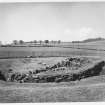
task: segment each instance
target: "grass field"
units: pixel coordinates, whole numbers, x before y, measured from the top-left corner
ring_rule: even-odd
[[[28,56],[35,57],[64,57],[73,55],[77,56],[75,55],[86,56],[105,56],[105,46],[104,48],[105,41],[93,41],[95,42],[81,43],[76,43],[72,44],[74,43],[68,43],[70,42],[66,43],[57,44],[53,45],[56,47],[45,47],[47,46],[41,47],[43,46],[37,47],[38,46],[34,47],[0,47],[0,58],[2,58],[7,57],[5,58],[12,57],[10,58],[17,57],[30,57]]]
[[[64,57],[50,57],[48,58],[24,58],[10,59],[0,59],[0,70],[2,71],[6,71],[10,69],[13,69],[14,72],[22,72],[20,73],[25,72],[32,71],[38,69],[40,69],[45,67],[47,66],[43,64],[51,65],[55,64],[60,61],[64,60]]]
[[[105,70],[103,70],[100,74],[99,76],[90,77],[88,78],[82,79],[79,81],[75,81],[56,83],[21,83],[8,82],[0,81],[0,101],[1,103],[10,102],[36,102],[81,102],[100,101],[105,101]],[[0,58],[10,58],[8,59],[0,59],[0,71],[4,71],[4,72],[11,68],[12,69],[16,72],[16,71],[21,72],[26,72],[30,70],[35,70],[36,68],[40,68],[44,67],[43,63],[47,64],[48,65],[52,65],[62,60],[67,57],[77,57],[84,56],[92,58],[97,59],[105,60],[105,51],[92,50],[88,50],[91,48],[92,49],[100,49],[105,50],[103,46],[105,42],[91,43],[93,42],[89,43],[81,43],[79,46],[80,49],[76,49],[76,47],[78,48],[78,45],[76,44],[73,46],[71,43],[62,45],[63,46],[55,47],[0,47]],[[37,58],[30,58],[31,57],[29,56],[35,57]],[[29,58],[23,58],[25,57],[29,57]],[[64,48],[67,47],[69,48]]]
[[[74,56],[78,55],[81,56],[103,56],[105,55],[105,51],[94,50],[84,49],[71,48],[55,47],[0,47],[0,58],[5,58],[3,57],[7,58],[11,58],[22,57],[31,57],[29,56],[34,57],[59,57]]]
[[[28,84],[9,83],[6,83],[1,81],[0,84],[0,102],[18,102],[16,103],[23,102],[82,102],[101,101],[105,101],[105,76],[96,76],[98,77],[94,77],[87,79],[86,79],[79,81],[67,83],[50,83],[30,84],[26,83]]]

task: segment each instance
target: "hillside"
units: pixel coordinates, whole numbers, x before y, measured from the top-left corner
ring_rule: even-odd
[[[90,42],[99,41],[103,41],[104,40],[105,42],[105,39],[100,37],[96,38],[90,38],[82,41],[85,42]]]
[[[80,41],[73,41],[71,42],[78,43],[85,43],[92,42],[105,41],[105,39],[100,37],[96,38],[90,38]]]

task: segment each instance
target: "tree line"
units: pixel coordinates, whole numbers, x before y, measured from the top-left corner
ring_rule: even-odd
[[[18,45],[19,44],[20,45],[28,43],[33,44],[50,44],[48,43],[56,44],[56,43],[60,44],[61,42],[61,40],[56,41],[52,40],[52,41],[47,40],[41,41],[43,40],[36,41],[38,40],[34,40],[32,41],[26,42],[22,40],[17,41],[19,40],[13,40],[12,44],[14,45]]]
[[[61,40],[56,41],[54,40],[49,41],[51,40],[43,40],[45,41],[40,40],[36,40],[25,42],[27,41],[21,40],[13,40],[11,43],[7,44],[3,44],[1,40],[0,42],[0,46],[9,46],[22,45],[27,45],[25,46],[30,45],[41,45],[45,44],[43,45],[52,44],[60,44],[61,42]]]

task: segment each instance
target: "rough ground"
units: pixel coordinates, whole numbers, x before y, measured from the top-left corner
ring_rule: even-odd
[[[102,73],[98,76],[91,77],[83,79],[82,78],[79,82],[78,80],[74,81],[65,82],[55,83],[22,83],[8,82],[0,81],[0,102],[2,103],[9,102],[13,102],[17,103],[22,102],[78,102],[101,101],[105,101],[105,77],[104,72],[105,70],[103,69]],[[59,58],[45,58],[47,59],[43,58],[38,60],[37,58],[33,59],[20,59],[14,60],[16,59],[0,60],[1,70],[7,70],[10,68],[15,67],[15,68],[17,67],[18,68],[14,70],[19,70],[19,72],[28,72],[26,71],[30,69],[27,69],[24,70],[19,67],[29,66],[30,67],[34,67],[34,65],[32,66],[30,65],[34,64],[33,62],[39,63],[37,64],[39,65],[43,65],[44,67],[43,63],[54,64],[58,62],[59,61],[62,61],[63,57],[59,57]],[[96,57],[92,59],[95,61],[98,59],[99,61],[100,59]],[[58,61],[56,60],[58,59]],[[102,59],[101,60],[102,62]],[[5,65],[2,65],[3,64]],[[20,65],[22,66],[19,66]],[[8,69],[7,68],[8,66]]]
[[[66,57],[68,58],[58,57],[60,58],[54,57],[55,58],[51,57],[53,58],[39,58],[33,59],[29,58],[19,59],[8,59],[7,61],[5,60],[0,62],[1,64],[1,74],[5,74],[4,75],[7,81],[18,82],[22,83],[25,82],[43,83],[48,82],[62,82],[80,80],[80,79],[99,75],[102,70],[103,70],[103,66],[105,65],[105,62],[102,60],[94,58],[80,57]]]

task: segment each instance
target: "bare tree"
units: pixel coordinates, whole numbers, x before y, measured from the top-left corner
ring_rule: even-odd
[[[62,43],[61,42],[61,40],[58,40],[58,44]]]
[[[39,41],[40,45],[42,44],[42,40]]]
[[[2,45],[2,41],[0,41],[0,47]]]
[[[47,40],[43,41],[47,44],[49,43],[49,40]]]
[[[37,44],[37,40],[32,41],[35,43],[33,44]]]
[[[18,41],[17,40],[13,40],[13,44],[16,45],[18,44]]]
[[[24,42],[25,41],[21,40],[19,42],[20,45],[24,44]]]

